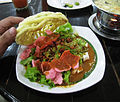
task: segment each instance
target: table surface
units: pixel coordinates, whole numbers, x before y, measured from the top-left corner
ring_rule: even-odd
[[[0,85],[3,87],[10,93],[22,102],[69,102],[96,101],[118,101],[120,102],[120,42],[118,41],[113,41],[102,37],[96,34],[102,45],[105,53],[106,63],[105,73],[103,79],[99,82],[93,86],[84,90],[73,93],[67,94],[50,94],[36,91],[32,89],[27,87],[19,82],[18,81],[16,77],[15,67],[16,63],[17,52],[18,44],[14,43],[7,49],[4,55],[0,60]],[[95,12],[94,8],[92,5],[83,9],[67,11],[65,10],[56,9],[52,7],[48,6],[46,0],[33,0],[30,4],[28,9],[24,11],[16,11],[12,3],[0,4],[0,20],[6,18],[4,17],[13,16],[18,16],[25,17],[38,13],[42,11],[51,11],[58,12],[58,11],[63,13],[68,16],[69,22],[73,25],[89,27],[88,24],[88,20],[91,15]]]

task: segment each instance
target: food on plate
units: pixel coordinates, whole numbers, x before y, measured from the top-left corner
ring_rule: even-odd
[[[118,14],[120,14],[120,0],[95,0],[94,3],[100,8],[105,10],[106,11]]]
[[[42,34],[45,30],[50,29],[51,31],[55,31],[53,30],[55,29],[59,26],[64,24],[69,20],[66,17],[66,16],[59,12],[53,13],[55,12],[51,12],[47,11],[49,12],[45,11],[47,12],[42,12],[32,16],[28,17],[22,21],[19,25],[17,29],[16,42],[17,43],[21,45],[29,45],[33,43],[38,37],[42,35]]]
[[[75,2],[76,7],[77,6],[81,4],[79,2]]]
[[[79,6],[80,4],[80,0],[60,0],[60,4],[61,3],[63,7],[73,8],[75,6]]]
[[[22,53],[20,55],[20,60],[21,58],[20,65],[21,63],[24,67],[26,71],[24,75],[27,78],[32,82],[36,82],[44,85],[48,85],[51,88],[60,86],[64,87],[73,85],[84,79],[90,75],[90,74],[94,69],[97,62],[97,58],[96,53],[92,45],[86,40],[77,34],[81,32],[75,33],[70,23],[68,22],[64,24],[57,27],[52,32],[52,30],[48,28],[44,30],[36,40],[31,44],[26,46],[26,47]]]

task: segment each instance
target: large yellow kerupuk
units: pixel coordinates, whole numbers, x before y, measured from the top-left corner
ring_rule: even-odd
[[[40,36],[48,29],[52,31],[54,31],[57,27],[66,23],[67,21],[68,23],[68,20],[65,15],[59,12],[54,12],[44,11],[46,12],[42,12],[32,16],[30,16],[23,20],[19,25],[17,29],[17,33],[16,38],[15,40],[17,44],[24,45],[29,45],[31,44]]]

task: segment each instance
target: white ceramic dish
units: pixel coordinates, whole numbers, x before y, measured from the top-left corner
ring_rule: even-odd
[[[48,5],[55,8],[66,10],[72,10],[84,8],[90,6],[92,4],[92,0],[77,0],[81,3],[80,4],[79,6],[75,6],[75,4],[72,8],[68,8],[64,7],[63,6],[60,1],[61,0],[47,0]]]
[[[86,78],[83,80],[72,86],[67,88],[61,87],[57,87],[50,89],[49,90],[48,86],[42,85],[35,82],[31,82],[26,78],[24,77],[25,69],[20,63],[21,59],[19,58],[21,53],[22,53],[23,49],[24,51],[25,46],[21,46],[19,50],[17,59],[16,64],[16,73],[18,81],[27,86],[31,88],[42,92],[58,94],[66,93],[70,93],[82,90],[87,88],[95,84],[100,81],[103,77],[105,69],[105,57],[103,49],[101,45],[101,44],[96,36],[92,31],[90,28],[86,27],[77,26],[73,26],[73,29],[74,31],[79,33],[79,35],[89,41],[93,46],[96,51],[97,55],[97,63],[95,68],[91,74]]]
[[[12,2],[12,0],[0,0],[0,3],[7,3]]]

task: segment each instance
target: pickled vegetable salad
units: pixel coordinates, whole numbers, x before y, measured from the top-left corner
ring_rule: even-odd
[[[89,55],[87,54],[86,54],[88,50],[88,43],[84,40],[77,35],[79,34],[73,34],[73,30],[70,23],[67,23],[59,27],[53,32],[49,30],[46,30],[43,35],[44,36],[40,36],[34,43],[34,44],[27,46],[27,48],[20,54],[21,62],[20,62],[24,67],[25,65],[26,72],[24,76],[30,80],[32,82],[38,82],[38,83],[50,86],[50,88],[54,87],[58,85],[64,86],[65,85],[70,85],[74,83],[72,82],[70,82],[69,78],[72,71],[76,73],[76,72],[79,73],[84,70],[83,69],[81,66],[83,61],[89,59]]]

